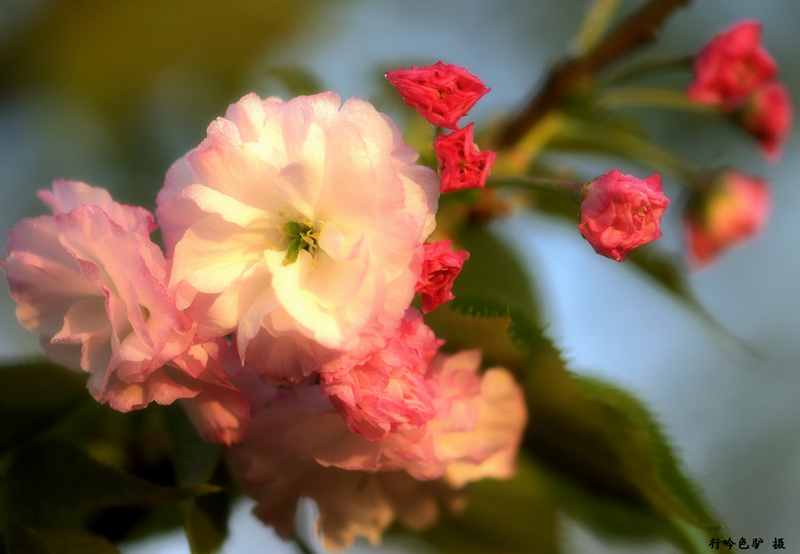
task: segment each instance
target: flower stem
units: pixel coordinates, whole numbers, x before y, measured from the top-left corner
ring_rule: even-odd
[[[694,62],[694,56],[671,56],[667,57],[652,58],[645,60],[633,62],[606,74],[603,78],[603,83],[606,85],[613,84],[633,78],[648,74],[662,72],[670,71],[690,73]]]
[[[684,91],[669,89],[628,87],[606,90],[598,92],[598,103],[607,108],[637,107],[660,108],[672,109],[713,115],[722,113],[718,107],[699,103],[689,99]]]
[[[496,188],[505,187],[510,187],[531,188],[537,190],[549,192],[555,192],[567,196],[578,204],[580,204],[582,197],[582,191],[587,183],[583,182],[567,181],[528,175],[508,175],[492,177],[487,181],[487,186]]]

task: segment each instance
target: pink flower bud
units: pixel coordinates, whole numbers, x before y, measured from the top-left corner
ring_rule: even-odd
[[[721,173],[710,189],[695,199],[684,216],[689,255],[695,264],[704,265],[711,261],[723,251],[733,245],[753,236],[762,230],[768,219],[771,196],[770,188],[765,180],[733,170]]]
[[[705,104],[719,105],[727,110],[731,110],[743,102],[755,91],[777,77],[777,66],[773,59],[760,45],[761,25],[759,21],[743,21],[714,37],[700,52],[695,59],[694,78],[688,89],[688,96],[694,101]]]
[[[439,166],[440,176],[440,192],[442,193],[471,188],[478,188],[483,189],[496,157],[497,153],[489,151],[480,152],[473,140],[473,123],[464,128],[447,135],[440,135],[435,139],[434,148]]]
[[[446,65],[441,62],[422,68],[413,67],[407,70],[396,70],[388,72],[386,76],[390,83],[397,88],[407,105],[417,109],[426,120],[433,124],[452,130],[458,129],[457,121],[468,113],[477,101],[490,90],[476,77],[464,69],[450,64]]]
[[[597,253],[620,262],[624,261],[628,252],[633,249],[661,237],[660,222],[663,212],[670,201],[662,192],[660,175],[655,174],[643,180],[624,174],[617,170],[612,170],[593,180],[585,186],[580,207],[581,213],[581,222],[578,227]]]
[[[455,298],[451,291],[455,278],[460,272],[464,263],[469,257],[469,252],[465,251],[453,252],[450,248],[452,241],[446,240],[424,245],[425,257],[421,274],[415,288],[415,293],[422,293],[422,313],[428,313],[434,310],[438,306]]]
[[[785,86],[778,82],[773,82],[761,88],[752,95],[747,104],[738,115],[741,124],[758,142],[765,156],[775,162],[781,155],[786,138],[791,128],[793,113],[791,99]]]

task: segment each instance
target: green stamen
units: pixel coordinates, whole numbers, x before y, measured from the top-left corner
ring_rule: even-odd
[[[296,262],[301,249],[312,251],[316,246],[316,241],[318,234],[314,233],[310,224],[294,221],[287,221],[281,228],[283,235],[289,239],[289,243],[286,256],[283,261],[283,265],[290,265]]]

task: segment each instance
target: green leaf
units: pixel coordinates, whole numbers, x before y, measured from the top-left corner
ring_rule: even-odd
[[[32,361],[0,368],[0,422],[0,452],[28,439],[53,424],[83,401],[87,400],[89,396],[85,388],[85,377],[47,362]]]
[[[539,320],[539,307],[534,294],[534,287],[528,272],[522,267],[518,258],[510,247],[506,245],[498,235],[484,226],[469,226],[457,236],[459,245],[470,252],[470,258],[466,261],[460,274],[454,283],[453,292],[457,299],[461,296],[465,298],[481,298],[512,310],[512,319],[515,313],[533,323]]]
[[[55,441],[42,441],[32,445],[20,453],[12,463],[7,476],[8,511],[27,523],[52,525],[59,522],[75,522],[103,508],[118,506],[152,506],[182,500],[217,491],[218,487],[203,484],[192,487],[177,488],[160,486],[99,463],[71,445]]]
[[[494,233],[482,226],[470,226],[460,233],[458,239],[459,246],[469,251],[470,256],[456,280],[453,289],[455,299],[425,316],[426,321],[440,338],[446,339],[450,349],[482,348],[487,364],[501,364],[516,372],[523,370],[522,360],[525,354],[515,342],[517,337],[530,335],[537,326],[539,319],[539,307],[534,295],[534,289],[530,278],[511,249]]]
[[[178,484],[182,486],[191,486],[207,482],[219,464],[221,459],[222,450],[221,445],[204,441],[199,435],[183,410],[177,405],[167,406],[163,411],[165,428],[168,434],[170,443],[170,453],[175,470]]]
[[[690,99],[684,90],[660,88],[644,88],[624,87],[626,88],[605,89],[597,92],[597,102],[606,109],[613,109],[635,107],[653,107],[687,111],[700,114],[715,115],[723,115],[724,113],[719,107],[706,104],[702,104]]]
[[[592,377],[582,376],[575,379],[576,387],[592,401],[614,410],[625,419],[632,428],[644,438],[648,450],[654,462],[656,474],[660,482],[672,497],[677,500],[686,512],[685,519],[694,525],[714,530],[717,526],[716,520],[701,497],[699,490],[681,471],[679,462],[660,427],[642,403],[629,393]]]
[[[40,535],[46,540],[55,554],[116,554],[120,552],[111,542],[104,538],[83,531],[71,529],[58,529],[52,530],[49,529],[40,531]]]
[[[590,120],[573,117],[565,118],[565,123],[546,148],[554,150],[577,151],[588,153],[612,154],[621,158],[635,161],[660,173],[670,173],[684,180],[691,180],[695,170],[682,158],[654,142],[637,128],[629,118],[618,116],[609,116],[595,120]]]
[[[5,533],[5,540],[6,552],[9,554],[57,554],[44,539],[32,528],[14,519],[9,524]]]
[[[719,527],[689,479],[684,476],[671,449],[653,418],[636,399],[614,387],[586,377],[575,377],[563,368],[553,366],[532,368],[528,375],[526,390],[530,423],[525,435],[524,448],[551,476],[549,482],[560,506],[601,534],[628,539],[667,539],[686,552],[696,552],[697,528],[708,535]]]
[[[209,554],[218,551],[222,546],[228,534],[228,521],[230,514],[230,498],[226,490],[192,499],[187,505],[184,512],[184,525],[192,554]]]
[[[443,553],[523,552],[556,554],[560,551],[557,533],[558,527],[557,512],[539,471],[527,457],[519,456],[517,476],[508,480],[484,480],[471,484],[468,488],[468,497],[465,510],[456,516],[443,518],[436,526],[422,534],[423,538]]]
[[[231,491],[233,483],[225,465],[219,463],[220,459],[221,449],[217,448],[217,458],[212,458],[208,450],[195,445],[192,450],[198,453],[200,457],[205,457],[204,465],[211,468],[212,474],[206,474],[204,479],[224,487],[220,491],[191,499],[184,507],[184,526],[191,550],[193,554],[205,554],[219,551],[228,535],[228,525],[232,500]],[[184,435],[193,434],[193,440],[202,441],[193,428],[184,430]],[[196,474],[201,475],[198,470]],[[187,421],[187,425],[192,425]]]
[[[502,366],[519,375],[523,372],[526,366],[522,353],[512,341],[510,332],[511,320],[506,306],[504,315],[498,315],[504,308],[500,305],[490,308],[479,300],[465,299],[463,304],[450,305],[442,306],[425,316],[425,321],[434,331],[437,337],[446,341],[445,348],[451,351],[480,348],[483,355],[483,364],[487,366]]]

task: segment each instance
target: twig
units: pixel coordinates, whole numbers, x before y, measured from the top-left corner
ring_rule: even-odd
[[[575,88],[590,79],[601,70],[613,62],[655,39],[656,33],[668,16],[676,9],[687,4],[692,0],[651,0],[613,28],[604,39],[582,56],[568,59],[555,65],[551,70],[544,85],[528,105],[517,117],[513,119],[500,131],[497,142],[498,148],[508,148],[521,139],[527,131],[551,110],[559,106]]]

